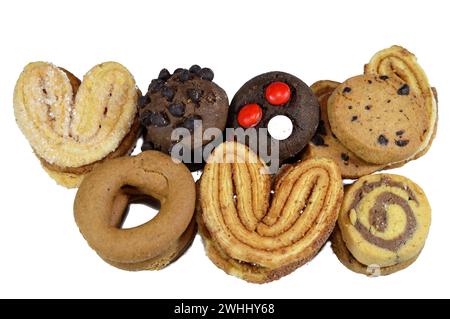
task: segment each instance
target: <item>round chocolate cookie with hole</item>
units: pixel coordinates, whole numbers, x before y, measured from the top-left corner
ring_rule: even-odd
[[[140,108],[139,113],[141,125],[145,128],[144,141],[142,148],[143,151],[152,149],[161,151],[182,160],[192,170],[196,170],[202,166],[203,160],[201,154],[203,147],[212,141],[215,136],[223,131],[226,123],[229,105],[228,98],[225,91],[213,82],[214,74],[211,69],[194,65],[188,69],[177,68],[172,74],[166,69],[161,70],[157,79],[152,80],[149,86],[148,91],[139,101]]]
[[[227,137],[243,142],[260,155],[269,153],[272,158],[278,150],[280,163],[285,162],[300,153],[314,135],[319,122],[319,104],[310,87],[301,80],[290,74],[282,72],[269,72],[255,77],[243,85],[235,95],[230,105],[227,126],[236,129]]]

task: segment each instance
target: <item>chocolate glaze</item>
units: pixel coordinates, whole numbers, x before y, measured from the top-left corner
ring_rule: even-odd
[[[374,189],[383,185],[400,188],[408,193],[409,199],[407,200],[395,194],[388,192],[384,192],[378,195],[376,199],[375,204],[369,211],[369,224],[378,231],[383,232],[387,229],[387,205],[397,204],[402,208],[406,216],[406,225],[404,230],[400,235],[393,239],[388,240],[380,238],[372,234],[369,229],[365,226],[357,219],[354,225],[360,234],[369,242],[379,247],[395,252],[413,235],[417,225],[416,219],[408,201],[410,200],[414,201],[419,205],[416,197],[412,190],[407,185],[394,181],[387,177],[382,177],[380,181],[369,183],[364,183],[362,187],[357,190],[355,194],[355,198],[350,207],[349,212],[353,209],[357,210],[359,204],[363,197]]]

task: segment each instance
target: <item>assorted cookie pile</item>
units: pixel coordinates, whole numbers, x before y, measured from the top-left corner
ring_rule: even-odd
[[[165,68],[151,82],[144,96],[137,87],[133,77],[126,68],[115,62],[102,63],[91,69],[81,81],[65,69],[43,62],[29,63],[19,77],[14,93],[14,109],[17,123],[47,173],[58,183],[69,188],[79,187],[74,204],[75,221],[87,242],[103,260],[116,267],[127,270],[162,269],[182,255],[189,247],[198,231],[202,238],[207,255],[215,265],[227,273],[253,283],[264,283],[281,278],[314,258],[328,240],[338,259],[350,270],[370,276],[388,275],[412,265],[424,247],[431,221],[431,207],[422,188],[404,176],[375,172],[401,166],[424,155],[430,147],[437,131],[437,94],[413,54],[398,45],[375,54],[365,66],[363,74],[351,77],[341,83],[327,80],[318,81],[310,87],[293,75],[282,72],[269,72],[255,77],[242,86],[229,104],[226,92],[213,81],[215,73],[210,69],[194,65],[188,69],[176,69],[172,74]],[[142,203],[159,209],[157,216],[143,225],[126,229],[121,227],[132,203]],[[195,162],[185,161],[176,147],[181,142],[191,154],[208,149],[213,150],[206,161]],[[282,166],[275,172],[270,170],[261,145],[270,153],[275,144],[278,148],[277,160]],[[258,149],[248,139],[240,140],[237,132],[251,129],[269,134],[257,134]],[[210,128],[226,136],[224,143],[213,143],[216,136],[205,134]],[[141,135],[144,139],[140,155],[129,156]],[[201,178],[196,184],[190,171],[202,170]],[[187,139],[177,133],[180,128],[191,133]],[[344,179],[354,179],[353,183],[344,187]]]

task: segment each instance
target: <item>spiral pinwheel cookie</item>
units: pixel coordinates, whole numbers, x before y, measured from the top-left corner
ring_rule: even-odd
[[[174,163],[169,156],[157,151],[147,151],[135,156],[118,158],[106,161],[95,168],[82,182],[76,196],[74,204],[74,216],[80,231],[90,246],[97,252],[100,257],[113,266],[126,270],[157,270],[163,268],[180,256],[189,246],[196,234],[196,223],[193,217],[194,213],[196,196],[194,180],[185,165]],[[160,207],[158,215],[146,223],[139,226],[127,229],[122,229],[121,225],[126,216],[128,206],[133,202],[159,201]]]
[[[197,64],[188,69],[178,69],[172,74],[166,69],[161,70],[158,78],[153,80],[149,86],[147,94],[140,99],[140,121],[146,132],[142,150],[158,150],[179,158],[193,170],[198,169],[203,162],[201,158],[196,162],[192,155],[197,150],[201,151],[204,146],[212,141],[213,137],[221,134],[225,127],[229,107],[228,98],[224,90],[213,82],[214,74],[210,68],[200,68]],[[212,136],[207,132],[214,128],[216,135]],[[185,146],[184,149],[173,148],[176,144]],[[185,157],[187,151],[191,154],[190,158]],[[188,133],[180,135],[176,132],[183,132]]]
[[[330,159],[313,159],[284,167],[274,179],[268,173],[268,168],[261,159],[244,145],[233,142],[228,142],[218,146],[208,160],[200,181],[198,211],[199,229],[204,241],[207,255],[217,266],[226,272],[250,282],[261,283],[272,281],[290,273],[313,258],[326,241],[335,225],[343,194],[341,177],[337,165]]]
[[[272,145],[275,140],[278,144],[279,161],[283,163],[300,153],[314,135],[319,122],[319,104],[311,89],[302,81],[293,75],[282,72],[269,72],[255,77],[243,85],[235,95],[230,105],[230,110],[228,118],[228,128],[243,129],[248,133],[253,128],[257,131],[255,144],[249,139],[244,140],[239,129],[235,134],[235,140],[245,144],[261,154],[261,148],[267,148],[267,155],[272,153]],[[264,130],[268,130],[263,135]]]
[[[408,266],[417,258],[425,243],[430,225],[431,219],[431,209],[424,192],[417,184],[402,176],[389,174],[376,174],[363,177],[359,179],[345,191],[344,199],[339,216],[337,228],[332,237],[332,246],[334,251],[343,264],[353,271],[369,275],[386,275],[402,269]]]
[[[378,53],[366,67],[365,74],[353,77],[338,86],[328,100],[328,115],[331,129],[342,144],[366,162],[375,164],[386,165],[413,159],[428,147],[436,127],[437,110],[436,103],[426,75],[416,61],[415,56],[402,48],[396,46]]]
[[[109,62],[97,65],[88,72],[81,83],[77,78],[67,71],[45,62],[35,62],[27,65],[18,79],[14,93],[14,110],[17,123],[45,169],[58,183],[67,187],[77,187],[83,178],[97,164],[106,159],[118,157],[129,153],[134,146],[139,134],[139,125],[137,117],[137,106],[138,92],[134,79],[127,69],[115,62]]]

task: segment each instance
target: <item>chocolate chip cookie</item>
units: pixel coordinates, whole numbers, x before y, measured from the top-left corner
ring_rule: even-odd
[[[341,143],[360,158],[369,163],[378,164],[388,164],[407,160],[413,157],[421,148],[429,129],[434,125],[424,107],[424,101],[422,96],[415,94],[406,83],[396,78],[383,75],[368,75],[355,76],[347,80],[336,88],[328,102],[328,115],[331,129]]]
[[[212,81],[214,77],[213,71],[208,68],[201,68],[197,64],[188,69],[176,69],[172,75],[167,69],[161,70],[157,79],[152,80],[149,86],[148,91],[139,101],[140,110],[139,114],[141,125],[146,129],[142,150],[158,150],[170,154],[174,145],[181,142],[191,151],[202,147],[211,141],[213,137],[204,135],[205,129],[216,128],[220,131],[224,130],[228,113],[229,103],[225,91]],[[183,128],[190,132],[190,137],[172,136],[176,128]],[[192,159],[187,164],[194,164]]]

